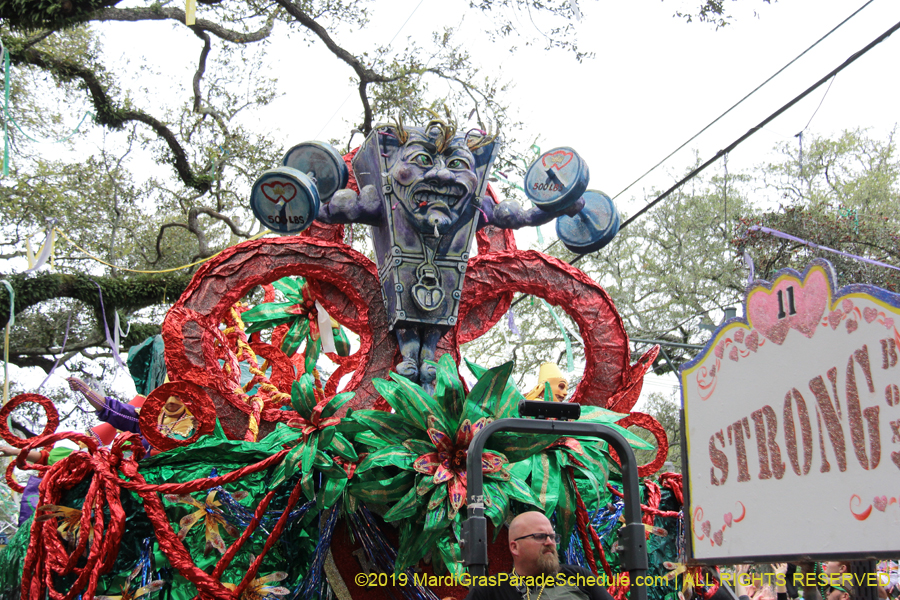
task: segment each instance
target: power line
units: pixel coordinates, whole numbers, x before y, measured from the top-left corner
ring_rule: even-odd
[[[678,147],[614,196],[612,200],[616,199],[644,178],[693,141],[737,107],[810,51],[871,4],[875,0],[869,0],[806,49],[747,94],[737,102]],[[543,252],[547,252],[556,245],[559,240],[557,239],[550,243]]]
[[[777,110],[728,146],[720,151],[713,157],[694,169],[690,173],[621,224],[620,231],[651,208],[666,198],[685,183],[697,175],[723,156],[731,152],[748,138],[761,129],[850,65],[873,48],[889,37],[900,28],[900,21],[863,48],[852,55],[841,64],[804,91]],[[579,255],[571,264],[579,260]]]
[[[660,166],[670,158],[706,131],[713,125],[724,117],[780,74],[846,23],[874,1],[870,0],[854,12],[797,56],[768,78],[689,139],[648,170],[618,193],[612,199],[614,200]]]

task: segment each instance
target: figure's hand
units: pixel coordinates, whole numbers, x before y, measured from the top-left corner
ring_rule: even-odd
[[[75,377],[68,377],[67,381],[71,390],[81,393],[96,410],[101,410],[106,407],[106,403],[103,397],[86,383],[80,379]]]
[[[571,217],[575,216],[584,208],[585,202],[584,197],[582,196],[577,200],[567,209],[561,213]]]
[[[327,204],[333,201],[344,202],[355,202],[358,196],[353,190],[349,189],[341,189],[336,192],[332,197],[326,200],[323,204]]]

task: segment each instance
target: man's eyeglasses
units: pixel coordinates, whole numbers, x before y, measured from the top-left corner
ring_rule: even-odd
[[[533,534],[525,535],[515,539],[512,541],[518,541],[527,538],[532,538],[540,543],[544,543],[547,539],[552,539],[557,546],[561,540],[560,534],[556,533],[535,533]]]

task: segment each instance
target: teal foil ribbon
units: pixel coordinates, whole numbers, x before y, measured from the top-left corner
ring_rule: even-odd
[[[552,308],[545,300],[541,298],[541,302],[547,309],[553,317],[562,334],[566,347],[567,369],[568,374],[574,372],[574,363],[572,345],[567,330],[559,317]]]

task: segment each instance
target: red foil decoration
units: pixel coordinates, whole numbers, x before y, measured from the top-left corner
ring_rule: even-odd
[[[29,445],[31,441],[20,438],[10,431],[8,425],[8,419],[13,410],[24,403],[33,402],[44,408],[47,418],[47,423],[39,437],[49,435],[55,432],[59,424],[59,417],[56,408],[51,400],[39,394],[27,393],[17,395],[9,400],[0,410],[0,435],[6,442],[15,447],[21,449]]]
[[[160,451],[164,451],[189,445],[198,439],[202,435],[209,435],[215,430],[215,407],[207,394],[201,387],[185,381],[164,383],[151,392],[144,403],[139,417],[139,421],[141,433],[153,447]],[[183,402],[195,420],[195,432],[189,439],[179,440],[164,436],[158,429],[158,417],[170,396],[174,396]]]
[[[651,415],[639,412],[631,412],[628,416],[615,423],[624,428],[634,425],[647,430],[651,432],[656,440],[658,446],[656,455],[653,461],[644,465],[638,466],[638,475],[641,477],[646,477],[655,473],[664,465],[668,453],[669,445],[666,433],[661,424]],[[612,448],[610,448],[610,455],[617,463],[621,464],[618,456]]]

